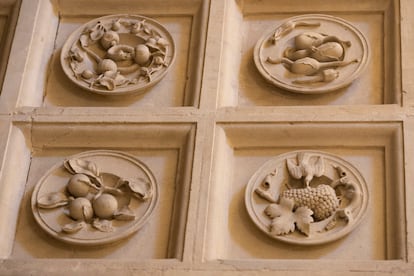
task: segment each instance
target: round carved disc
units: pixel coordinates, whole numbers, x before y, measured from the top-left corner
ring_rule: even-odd
[[[159,195],[158,186],[153,175],[147,166],[133,156],[122,152],[105,150],[97,150],[95,151],[87,151],[70,157],[66,160],[75,160],[86,169],[85,174],[90,176],[89,171],[97,171],[106,189],[101,198],[115,198],[118,210],[127,208],[129,219],[124,217],[117,219],[113,217],[99,218],[97,213],[108,211],[102,208],[98,210],[94,202],[94,198],[97,194],[96,190],[90,187],[88,195],[76,196],[70,193],[69,182],[74,173],[70,173],[65,162],[61,162],[52,167],[37,183],[32,193],[31,206],[34,217],[39,226],[51,236],[64,242],[77,245],[92,246],[113,243],[134,233],[142,227],[149,219],[157,203]],[[144,199],[135,197],[125,185],[121,187],[122,193],[116,193],[107,190],[118,188],[121,179],[144,183],[148,192],[148,197]],[[77,220],[72,217],[70,204],[80,199],[91,202],[94,210],[89,213],[85,213],[90,216],[88,221]],[[45,208],[41,204],[45,204],[45,199],[56,194],[69,199],[67,205]],[[62,230],[67,226],[83,224],[82,228],[72,233]],[[104,230],[99,230],[94,224],[94,220],[98,222]],[[109,229],[104,229],[109,222]],[[78,210],[82,217],[82,209]],[[84,164],[89,164],[90,169]],[[78,171],[83,169],[79,166]]]
[[[308,150],[289,152],[278,156],[268,161],[256,171],[247,184],[245,192],[245,203],[249,216],[257,227],[272,238],[288,243],[304,245],[313,245],[327,243],[338,239],[346,235],[360,223],[367,208],[368,202],[368,191],[367,186],[362,176],[355,167],[338,156],[325,152]],[[339,203],[334,212],[321,219],[314,218],[318,208],[324,209],[329,205],[326,195],[320,197],[312,196],[307,197],[305,193],[312,193],[317,194],[322,188],[334,191],[332,196],[337,198]],[[315,168],[314,173],[321,176],[314,176],[311,181],[307,192],[305,182],[305,175],[299,179],[295,179],[289,171],[287,162],[291,164],[292,170],[302,170],[300,159],[305,160],[302,165]],[[287,191],[299,194],[300,201],[319,202],[313,204],[312,210],[295,205],[286,204],[282,199]]]
[[[61,64],[64,72],[71,81],[82,88],[92,92],[104,95],[121,95],[144,92],[163,78],[175,60],[175,46],[172,36],[161,24],[154,20],[143,16],[122,14],[102,17],[94,19],[81,26],[69,36],[61,51]]]
[[[269,31],[259,39],[254,49],[254,61],[259,72],[267,81],[276,86],[292,92],[307,94],[327,93],[345,87],[361,75],[366,66],[369,59],[369,48],[367,40],[359,30],[347,21],[337,17],[319,14],[308,14],[293,17],[288,19],[275,28]],[[313,44],[308,40],[312,38],[316,41],[321,38],[319,43]],[[333,60],[342,62],[342,65],[334,66]],[[308,41],[300,39],[307,35]],[[295,60],[306,57],[303,61]],[[329,62],[323,59],[329,57]],[[309,64],[309,58],[314,60]],[[313,53],[317,48],[317,54]],[[294,54],[295,50],[300,50]]]

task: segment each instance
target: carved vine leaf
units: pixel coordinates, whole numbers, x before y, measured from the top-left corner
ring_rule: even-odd
[[[313,212],[309,208],[305,207],[300,207],[293,211],[294,203],[293,199],[285,198],[280,198],[280,204],[270,204],[264,211],[266,215],[272,219],[272,222],[270,226],[270,233],[273,235],[284,235],[294,231],[296,226],[302,232],[306,235],[309,235],[310,224],[313,220],[312,216]]]
[[[313,215],[313,213],[309,208],[305,207],[300,207],[296,209],[295,214],[294,212],[296,226],[298,229],[300,231],[307,236],[311,235],[310,234],[310,225],[313,221],[312,213]]]
[[[53,192],[42,196],[38,199],[37,204],[38,208],[50,209],[58,207],[67,205],[69,201],[69,198],[64,193],[60,192]]]
[[[102,232],[110,232],[114,231],[114,228],[112,226],[112,222],[108,220],[100,219],[97,218],[93,220],[92,225],[93,227]]]
[[[79,231],[85,227],[86,227],[86,223],[83,221],[76,221],[65,225],[62,227],[62,231],[71,234],[69,233],[74,233]]]
[[[279,204],[272,204],[268,206],[265,210],[266,215],[273,219],[270,227],[270,233],[273,235],[282,235],[287,234],[295,230],[295,223],[293,214],[292,210],[294,205],[294,201],[290,199],[281,198],[281,199]]]

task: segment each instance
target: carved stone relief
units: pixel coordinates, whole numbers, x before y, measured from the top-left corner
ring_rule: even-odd
[[[51,236],[68,243],[80,245],[97,245],[111,243],[126,237],[140,229],[148,220],[155,207],[158,197],[158,188],[154,177],[151,172],[143,163],[132,156],[121,152],[99,150],[84,152],[70,157],[61,163],[57,164],[46,173],[35,186],[32,196],[31,206],[36,222]]]
[[[106,95],[119,95],[143,92],[148,88],[160,81],[165,75],[175,59],[175,47],[173,39],[169,32],[159,23],[152,19],[135,15],[112,15],[95,19],[85,24],[72,33],[63,46],[61,54],[61,63],[64,71],[71,81],[83,88],[95,93]]]
[[[245,197],[246,208],[253,222],[264,232],[271,237],[289,243],[308,245],[320,244],[332,241],[340,238],[352,231],[360,222],[366,210],[368,202],[368,191],[367,186],[361,174],[351,164],[337,156],[328,153],[317,151],[306,150],[285,153],[270,160],[261,167],[251,178],[246,188]]]
[[[294,92],[308,94],[329,92],[347,86],[362,73],[369,59],[369,49],[367,41],[361,32],[348,22],[340,18],[326,15],[312,14],[292,17],[259,39],[254,50],[254,59],[256,66],[263,77],[272,84],[287,90]]]

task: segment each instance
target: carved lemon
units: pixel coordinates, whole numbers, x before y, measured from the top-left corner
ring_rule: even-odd
[[[105,49],[109,49],[109,48],[118,44],[119,44],[120,38],[118,33],[114,31],[106,31],[100,40],[100,42],[103,48]]]
[[[76,174],[71,177],[67,186],[67,189],[69,193],[75,197],[85,197],[89,192],[90,184],[91,184],[90,180],[86,175],[82,174]]]
[[[91,203],[87,198],[81,197],[79,197],[70,202],[69,209],[69,213],[72,218],[76,220],[82,221],[86,221],[91,219],[93,216],[93,211]]]
[[[88,79],[92,78],[93,76],[93,72],[90,70],[87,69],[83,71],[81,75],[82,75],[83,78]]]
[[[134,59],[136,63],[140,65],[144,65],[149,61],[151,54],[149,49],[146,45],[142,44],[138,44],[140,45],[135,46],[135,55]]]
[[[98,71],[99,73],[112,72],[116,72],[117,70],[117,65],[113,60],[109,59],[103,59],[98,65]]]
[[[102,219],[107,219],[112,217],[117,209],[118,209],[118,202],[116,198],[110,194],[103,194],[93,201],[93,209],[97,217],[98,217]]]

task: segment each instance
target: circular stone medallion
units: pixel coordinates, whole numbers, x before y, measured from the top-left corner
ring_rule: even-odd
[[[122,152],[102,150],[84,152],[70,157],[52,167],[39,181],[33,190],[31,202],[32,211],[35,219],[42,229],[55,238],[70,244],[90,246],[112,243],[131,235],[139,229],[147,222],[155,207],[158,200],[158,187],[153,175],[147,166],[133,156]]]
[[[340,18],[327,15],[315,14],[309,14],[289,18],[280,25],[267,33],[259,39],[254,49],[254,60],[259,73],[269,82],[283,89],[293,92],[307,94],[313,94],[330,92],[347,86],[359,76],[365,68],[369,59],[369,48],[367,40],[359,30],[348,22]]]
[[[70,80],[79,86],[92,92],[104,95],[121,95],[144,92],[148,88],[160,81],[165,75],[175,60],[175,46],[172,36],[161,24],[154,20],[146,17],[134,15],[111,15],[89,21],[71,34],[63,46],[61,53],[61,63],[63,70]]]
[[[257,170],[249,181],[245,191],[245,204],[250,217],[259,229],[271,237],[284,242],[303,245],[314,245],[334,241],[346,235],[360,223],[367,208],[368,202],[368,191],[367,186],[362,176],[354,166],[337,156],[325,152],[308,150],[289,152],[278,156],[270,160]]]

